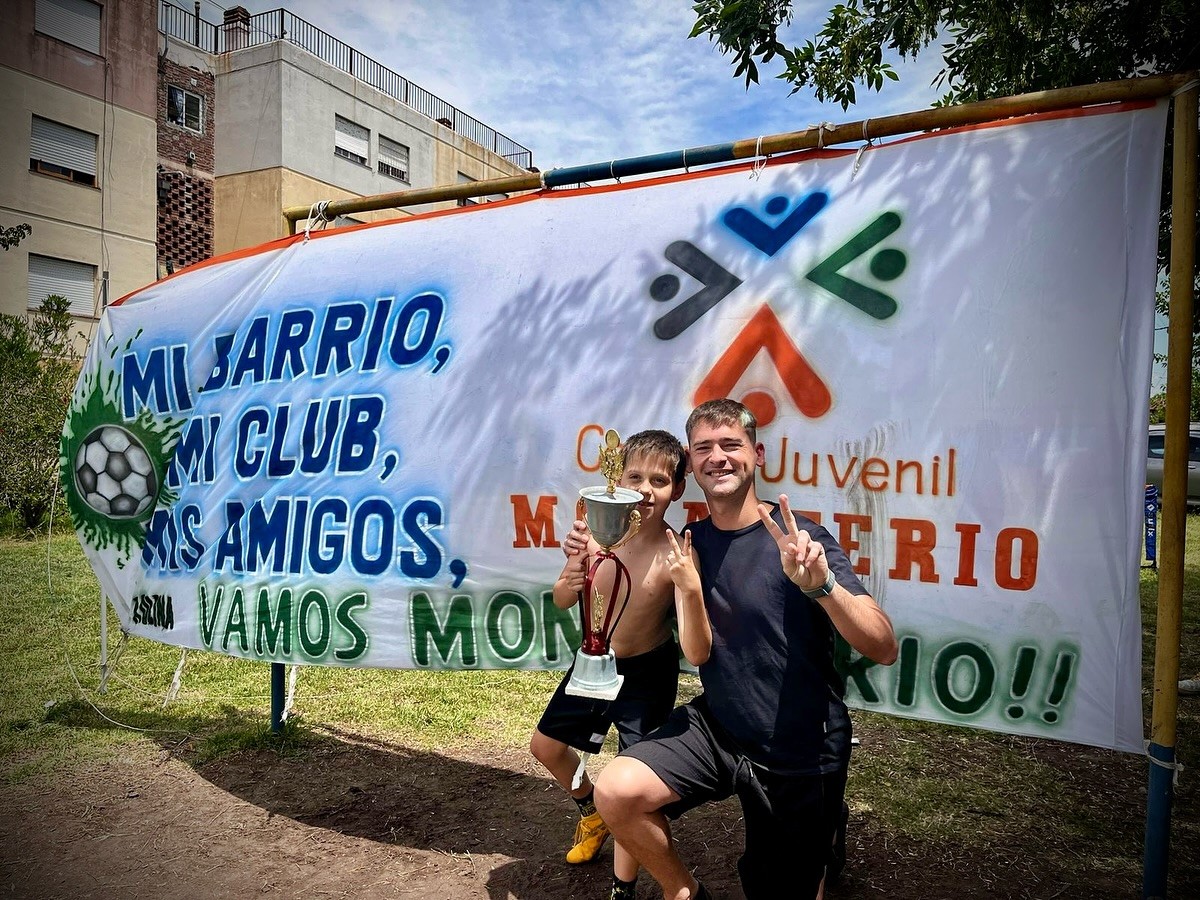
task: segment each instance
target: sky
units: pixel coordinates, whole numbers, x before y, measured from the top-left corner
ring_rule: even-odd
[[[241,0],[252,14],[282,7],[533,151],[533,164],[543,171],[800,130],[825,122],[839,124],[928,108],[944,91],[931,85],[942,65],[939,45],[932,45],[915,60],[890,59],[901,80],[885,80],[881,93],[858,87],[858,102],[845,111],[836,103],[818,104],[810,88],[790,95],[790,86],[772,76],[782,69],[776,62],[760,70],[760,83],[747,89],[730,62],[707,37],[688,38],[695,20],[691,0],[351,0],[333,5],[325,0]],[[832,0],[794,0],[792,22],[780,39],[789,46],[801,45],[820,29]],[[202,17],[217,24],[235,0],[201,0]],[[1165,378],[1162,366],[1154,366],[1154,389],[1160,389]],[[1165,353],[1165,328],[1156,333],[1156,352]]]
[[[543,171],[805,129],[820,122],[840,123],[927,108],[942,92],[929,86],[942,63],[936,46],[914,64],[896,61],[901,81],[886,81],[882,94],[860,89],[860,102],[844,112],[838,104],[818,104],[809,89],[789,97],[789,86],[772,77],[779,67],[761,73],[761,83],[747,90],[730,63],[706,37],[687,38],[695,20],[690,0],[386,0],[332,4],[322,0],[242,0],[253,14],[283,7],[533,151],[533,163]],[[794,21],[782,40],[789,45],[800,44],[818,30],[830,3],[796,0]],[[220,22],[223,7],[236,5],[234,0],[204,0],[201,9],[205,20]]]

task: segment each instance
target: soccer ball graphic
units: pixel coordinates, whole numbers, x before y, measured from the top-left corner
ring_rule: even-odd
[[[133,519],[144,513],[154,502],[158,487],[153,465],[142,443],[126,429],[114,425],[104,425],[93,430],[85,437],[76,454],[74,468],[75,483],[80,495],[92,510],[114,519]]]

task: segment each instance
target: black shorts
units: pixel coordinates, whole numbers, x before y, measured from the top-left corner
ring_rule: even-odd
[[[708,801],[722,800],[737,794],[742,808],[745,828],[745,848],[737,866],[747,900],[779,896],[779,884],[789,885],[788,897],[815,897],[827,866],[843,802],[847,773],[845,766],[826,774],[778,774],[748,760],[709,717],[703,696],[674,710],[665,726],[621,754],[644,762],[681,799],[661,808],[671,819]]]
[[[611,701],[566,694],[565,689],[573,670],[568,670],[549,702],[537,727],[541,733],[583,752],[595,753],[599,751],[611,725],[617,725],[620,749],[625,749],[666,721],[675,703],[679,673],[679,649],[675,642],[669,640],[655,649],[639,655],[616,660],[617,673],[624,676],[619,695]]]

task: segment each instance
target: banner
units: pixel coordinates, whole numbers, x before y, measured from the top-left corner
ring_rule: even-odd
[[[897,628],[901,657],[891,668],[847,657],[848,703],[861,709],[1141,751],[1139,564],[1165,103],[1038,116],[845,151],[820,151],[661,178],[534,195],[371,226],[300,235],[198,265],[131,295],[104,313],[81,375],[62,439],[64,484],[79,538],[129,634],[263,661],[396,668],[565,668],[580,638],[577,610],[559,611],[549,599],[580,489],[603,482],[595,467],[604,430],[681,429],[696,402],[730,395],[757,412],[766,461],[758,476],[760,497],[783,494],[834,533]],[[692,484],[667,517],[678,528],[706,511]]]

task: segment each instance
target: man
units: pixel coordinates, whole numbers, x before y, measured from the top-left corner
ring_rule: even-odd
[[[728,399],[706,402],[693,411],[687,422],[690,467],[707,500],[710,517],[690,526],[712,638],[711,653],[699,670],[704,693],[675,710],[664,726],[623,752],[602,772],[595,789],[595,804],[618,841],[655,877],[667,900],[695,900],[709,896],[685,866],[672,841],[668,821],[700,804],[737,794],[743,810],[746,846],[737,867],[747,899],[818,896],[841,812],[850,751],[851,725],[842,696],[845,684],[833,665],[835,631],[864,656],[887,666],[896,661],[897,644],[890,620],[854,575],[849,560],[828,531],[805,518],[796,518],[782,495],[778,507],[758,501],[754,471],[765,461],[753,414],[740,403]]]

